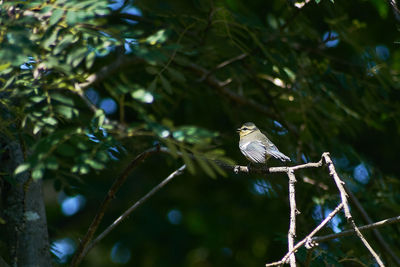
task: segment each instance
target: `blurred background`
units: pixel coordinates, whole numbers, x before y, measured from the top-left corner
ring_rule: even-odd
[[[400,58],[397,10],[387,1],[370,0],[344,1],[307,1],[173,0],[57,1],[42,3],[9,1],[2,10],[0,68],[3,102],[2,134],[18,135],[30,152],[20,171],[31,170],[34,181],[42,178],[52,256],[55,266],[67,266],[111,185],[138,154],[152,147],[168,147],[171,153],[154,153],[131,172],[106,212],[97,234],[101,232],[136,201],[184,163],[188,169],[140,207],[90,251],[80,266],[262,266],[266,263],[279,260],[287,251],[287,234],[289,223],[287,176],[283,174],[236,174],[220,169],[212,160],[217,159],[228,164],[249,164],[238,148],[239,138],[235,130],[245,122],[254,122],[292,162],[288,165],[319,161],[323,152],[330,152],[338,173],[374,221],[396,216],[400,213],[399,176],[400,86],[399,82]],[[319,224],[340,202],[339,194],[326,168],[297,171],[297,240],[301,239]],[[375,262],[356,236],[351,236],[322,243],[310,253],[311,266],[372,266]],[[379,229],[394,254],[400,257],[400,226],[393,224]],[[320,234],[336,233],[349,228],[343,215],[339,213]],[[365,235],[388,266],[395,266],[395,261],[370,232]],[[363,225],[367,223],[350,201],[356,224]],[[306,266],[307,251],[303,248],[296,254],[301,266]],[[282,166],[281,162],[271,159],[268,166]],[[2,256],[8,244],[1,240]]]

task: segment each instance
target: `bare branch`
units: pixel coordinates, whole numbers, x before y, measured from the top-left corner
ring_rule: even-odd
[[[299,248],[305,244],[311,246],[309,247],[314,246],[318,243],[315,242],[313,243],[312,237],[326,225],[343,207],[343,203],[340,203],[335,209],[308,235],[301,241],[299,242],[291,249],[289,251],[282,259],[282,260],[272,263],[268,264],[266,264],[267,267],[270,266],[275,266],[284,264],[290,256],[296,252]]]
[[[97,243],[98,243],[117,226],[127,217],[135,210],[143,204],[157,192],[173,179],[173,178],[182,174],[186,167],[186,165],[183,165],[172,173],[165,179],[160,183],[152,189],[144,196],[137,201],[128,209],[120,216],[109,226],[95,239],[88,245],[83,254],[84,257]]]
[[[205,82],[212,87],[218,90],[221,94],[225,96],[229,99],[241,105],[245,105],[251,107],[256,110],[262,113],[267,115],[271,118],[277,119],[275,113],[265,106],[258,103],[252,99],[248,99],[232,91],[226,87],[226,82],[221,81],[214,76],[216,75],[208,75],[209,71],[204,68],[193,63],[192,63],[184,67],[186,67],[196,74],[201,77],[206,77]]]
[[[354,229],[349,229],[351,230],[346,230],[339,233],[327,235],[319,237],[312,238],[311,242],[319,243],[321,242],[325,242],[334,239],[352,235],[356,233]],[[393,223],[397,223],[400,222],[400,216],[395,216],[397,217],[394,217],[379,221],[374,223],[359,227],[359,230],[363,231],[366,230],[372,230],[376,228],[388,225]]]
[[[400,11],[397,5],[396,0],[388,0],[389,3],[392,8],[394,15],[397,21],[400,21]]]
[[[289,191],[290,213],[290,223],[288,235],[288,250],[292,252],[294,245],[294,239],[296,235],[296,216],[298,212],[297,207],[296,209],[295,192],[295,187],[296,179],[294,173],[294,171],[290,169],[287,173],[287,174],[289,178]],[[289,258],[290,264],[291,267],[296,267],[296,262],[295,255],[296,254],[292,253]]]
[[[116,193],[122,185],[126,180],[131,171],[141,162],[150,155],[159,152],[160,148],[157,147],[146,150],[137,156],[131,162],[124,170],[121,175],[117,178],[109,190],[105,198],[100,206],[98,211],[88,229],[87,233],[81,241],[79,246],[71,262],[70,266],[78,266],[82,260],[85,255],[85,252],[89,243],[92,239],[101,221],[108,206],[114,197]]]
[[[243,59],[247,57],[249,55],[245,53],[244,53],[237,56],[222,62],[216,66],[212,69],[206,72],[199,80],[201,82],[207,79],[209,76],[210,75],[218,69],[220,69],[226,66],[235,62]]]
[[[397,265],[400,266],[400,260],[399,258],[390,247],[386,242],[381,234],[378,229],[373,229],[372,232],[375,237],[382,247],[392,258]],[[344,187],[350,199],[358,210],[366,223],[371,224],[373,223],[373,221],[365,210],[360,202],[354,194],[350,191],[346,185],[344,185]]]
[[[365,238],[359,230],[355,223],[355,222],[350,212],[350,210],[347,199],[347,194],[344,188],[344,183],[339,177],[336,172],[334,165],[329,155],[329,153],[324,153],[322,157],[326,160],[325,161],[328,166],[331,177],[333,178],[340,193],[342,204],[343,202],[345,216],[347,220],[353,228],[357,235],[368,250],[375,259],[380,267],[384,266],[383,262],[382,261],[378,255],[373,249]]]

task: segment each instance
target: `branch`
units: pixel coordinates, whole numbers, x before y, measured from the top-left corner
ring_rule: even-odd
[[[394,15],[397,21],[400,21],[400,11],[397,5],[396,0],[388,0],[389,3],[393,10]]]
[[[265,266],[275,266],[285,264],[289,258],[291,266],[296,266],[294,255],[298,248],[299,248],[305,244],[307,248],[317,245],[316,240],[311,238],[323,227],[343,208],[346,218],[354,230],[348,232],[350,233],[356,233],[366,247],[375,259],[379,266],[384,266],[382,261],[363,236],[353,220],[347,200],[347,195],[344,186],[344,182],[341,180],[336,172],[334,165],[328,152],[323,153],[320,161],[315,163],[309,163],[301,165],[289,167],[273,167],[263,171],[270,172],[287,172],[290,180],[294,178],[294,170],[313,167],[314,169],[322,166],[324,162],[328,167],[330,176],[333,178],[341,196],[341,204],[338,205],[336,209],[329,214],[320,225],[315,228],[308,236],[294,246],[293,245],[293,239],[289,239],[289,249],[287,254],[279,261],[268,264]],[[289,233],[295,233],[291,228],[296,226],[292,221],[295,214],[293,216],[293,206],[295,205],[293,184],[289,183],[291,213],[291,227]],[[234,169],[235,173],[242,172],[248,173],[252,170],[244,166],[235,166]],[[397,222],[398,217],[390,219],[390,222]],[[289,176],[293,173],[293,177]]]
[[[83,257],[98,243],[117,226],[127,217],[135,210],[143,204],[157,192],[173,179],[173,178],[182,174],[186,167],[186,165],[183,165],[172,173],[165,179],[160,183],[152,189],[144,196],[141,198],[136,202],[120,216],[109,226],[94,240],[87,246],[83,254]]]
[[[0,266],[3,267],[10,267],[5,260],[1,257],[0,258]]]
[[[334,239],[352,235],[355,233],[355,229],[349,229],[351,230],[346,230],[339,233],[326,235],[324,236],[312,238],[310,242],[315,243],[325,242]],[[394,217],[383,220],[370,224],[363,226],[359,226],[359,230],[365,231],[363,230],[373,230],[376,228],[380,227],[394,223],[400,222],[400,216],[395,216],[397,217]]]
[[[265,106],[258,103],[251,99],[248,99],[232,91],[225,86],[230,82],[230,78],[226,81],[221,81],[214,76],[216,75],[208,75],[209,71],[202,67],[191,62],[191,64],[184,66],[195,73],[201,77],[205,77],[205,82],[210,86],[218,90],[221,94],[225,96],[229,99],[241,105],[245,105],[251,107],[256,110],[272,118],[276,119],[275,113]]]
[[[291,249],[289,251],[282,259],[282,260],[272,263],[268,264],[266,264],[267,267],[270,266],[274,266],[281,265],[287,262],[287,259],[296,252],[299,248],[305,244],[312,244],[312,240],[311,238],[327,224],[343,207],[343,203],[340,203],[335,209],[308,235],[301,241],[299,242]]]
[[[354,204],[367,224],[371,224],[374,222],[373,221],[363,207],[360,202],[354,194],[350,191],[346,185],[344,185],[344,187],[350,199]],[[397,256],[386,242],[381,234],[378,229],[373,229],[372,232],[375,237],[382,247],[392,258],[397,265],[400,266],[400,260],[398,256]]]
[[[293,170],[288,170],[287,174],[289,178],[289,191],[290,213],[290,223],[288,235],[288,250],[291,251],[293,250],[294,242],[294,238],[296,235],[296,215],[298,212],[297,208],[296,210],[295,191],[295,187],[296,179]],[[290,258],[290,266],[292,267],[296,267],[296,263],[295,254],[292,253],[289,258]]]
[[[243,59],[247,57],[249,55],[245,53],[244,53],[237,56],[222,62],[210,70],[208,71],[207,69],[205,75],[202,76],[199,80],[199,82],[201,82],[207,79],[209,76],[210,75],[218,69],[220,69],[226,66],[235,62]]]
[[[131,162],[124,170],[121,175],[117,178],[109,190],[105,198],[101,204],[98,211],[89,227],[87,232],[80,244],[72,260],[70,265],[71,267],[78,266],[82,260],[85,255],[85,252],[104,215],[105,211],[110,203],[112,199],[114,199],[116,193],[122,185],[126,180],[131,171],[141,162],[147,158],[148,156],[159,152],[161,148],[155,147],[157,148],[152,148],[145,151],[140,154],[134,159]]]
[[[75,84],[75,88],[77,86],[82,89],[85,89],[91,86],[95,83],[101,82],[102,81],[108,77],[117,70],[122,67],[126,65],[131,65],[143,62],[145,61],[137,57],[129,58],[124,54],[120,54],[116,59],[115,61],[110,64],[105,66],[99,70],[99,71],[88,76],[84,82],[79,83]]]
[[[347,198],[347,194],[344,188],[344,183],[339,177],[336,172],[334,165],[329,155],[329,153],[324,153],[322,157],[324,158],[326,163],[328,166],[331,177],[333,178],[340,193],[342,204],[343,202],[345,216],[347,220],[353,228],[359,238],[375,259],[379,266],[384,266],[383,262],[382,261],[378,255],[373,249],[359,230],[355,223],[355,222],[350,212],[350,207],[349,209]]]
[[[239,172],[246,173],[287,173],[291,171],[299,170],[300,169],[313,168],[317,168],[322,166],[323,164],[322,160],[319,161],[314,163],[312,162],[304,164],[294,166],[290,167],[285,166],[281,167],[271,167],[266,169],[264,168],[255,168],[251,166],[242,166],[238,165],[234,166],[228,165],[218,161],[215,161],[221,168],[231,170],[238,174]]]

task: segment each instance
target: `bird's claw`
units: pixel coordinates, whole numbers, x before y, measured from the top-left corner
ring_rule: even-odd
[[[239,173],[240,167],[239,166],[235,166],[234,169],[234,173],[237,174]]]

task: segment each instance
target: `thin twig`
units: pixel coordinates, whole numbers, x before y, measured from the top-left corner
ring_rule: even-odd
[[[355,233],[355,229],[349,229],[351,230],[346,230],[339,233],[326,235],[324,236],[319,237],[315,237],[311,239],[311,242],[316,243],[325,242],[334,239],[352,235]],[[358,227],[360,231],[368,230],[372,230],[379,227],[385,226],[389,224],[400,222],[400,216],[395,216],[397,217],[394,217],[383,220],[370,224]]]
[[[87,233],[81,241],[79,246],[72,260],[70,265],[71,267],[78,266],[82,260],[85,255],[85,251],[98,227],[105,213],[105,211],[115,195],[118,190],[126,180],[131,171],[141,162],[150,155],[159,152],[160,148],[157,147],[146,150],[133,159],[130,163],[124,170],[121,175],[117,178],[109,190],[91,224],[88,229]]]
[[[350,191],[346,185],[344,185],[344,187],[350,199],[358,210],[366,223],[368,224],[372,224],[374,222],[373,221],[368,214],[356,196]],[[384,239],[379,230],[377,229],[373,229],[372,232],[375,237],[380,244],[383,249],[389,254],[397,265],[400,266],[400,260],[399,258],[390,247]]]
[[[282,259],[282,260],[275,262],[274,263],[266,264],[266,266],[275,266],[284,264],[291,255],[295,253],[297,249],[298,249],[305,244],[306,244],[307,247],[307,244],[311,247],[316,245],[318,243],[311,243],[312,239],[312,237],[326,225],[343,207],[343,203],[340,203],[335,209],[308,235],[302,240],[299,242],[291,249],[289,251]]]
[[[217,70],[222,68],[237,61],[241,60],[247,57],[249,55],[245,53],[244,53],[224,61],[219,64],[212,69],[206,72],[198,81],[201,82],[205,80],[213,73]]]
[[[312,255],[314,250],[312,247],[311,249],[307,250],[307,254],[306,259],[304,265],[305,267],[309,267],[311,263],[312,259]]]
[[[229,99],[241,105],[245,105],[251,107],[255,110],[267,115],[272,118],[276,119],[276,114],[269,109],[269,108],[264,105],[260,104],[255,101],[251,99],[246,98],[232,91],[226,87],[227,83],[219,80],[213,75],[208,75],[209,71],[202,67],[193,63],[184,66],[201,77],[206,77],[205,82],[210,86],[218,90],[221,94],[225,96]]]
[[[289,178],[289,192],[290,214],[290,223],[288,235],[288,251],[292,251],[294,246],[294,239],[296,235],[296,216],[298,212],[296,207],[295,194],[295,187],[296,179],[294,173],[294,172],[291,168],[287,173],[287,174]],[[295,255],[296,254],[292,253],[289,258],[290,266],[292,267],[296,267],[296,260]]]
[[[175,177],[181,175],[185,169],[187,165],[183,165],[172,173],[165,179],[163,181],[153,188],[144,196],[137,201],[128,209],[120,216],[109,226],[89,244],[85,250],[83,254],[84,257],[97,243],[98,243],[117,226],[135,210],[139,207],[155,194],[157,192],[161,189]]]
[[[344,206],[344,210],[345,216],[350,225],[352,226],[357,235],[368,250],[375,259],[379,266],[384,266],[383,262],[359,230],[355,223],[355,222],[350,212],[350,210],[347,199],[347,194],[344,188],[344,183],[339,177],[336,171],[333,163],[329,155],[329,153],[324,153],[322,157],[323,157],[329,169],[329,172],[331,176],[334,180],[339,191],[340,192],[341,200]]]
[[[394,15],[396,19],[396,20],[400,22],[400,11],[397,5],[396,0],[388,0],[389,3],[392,8]]]

